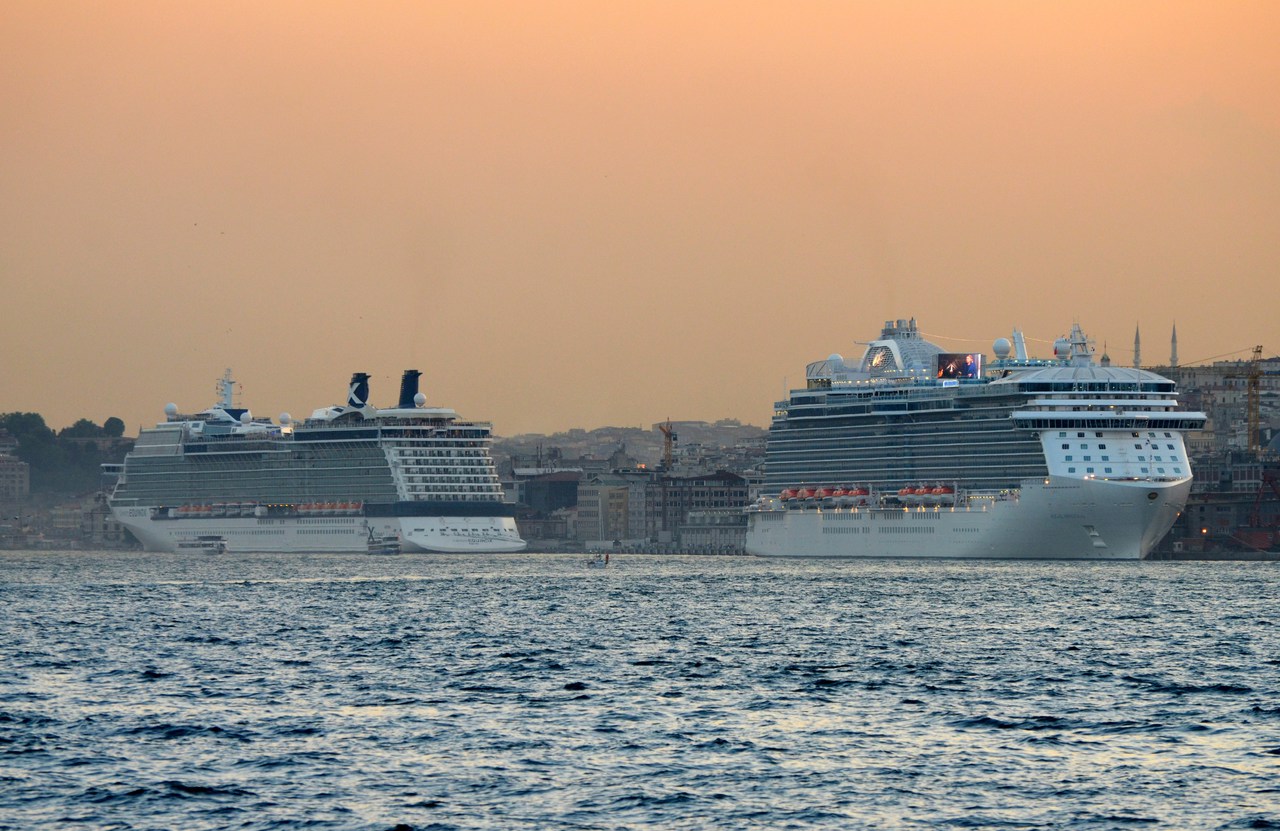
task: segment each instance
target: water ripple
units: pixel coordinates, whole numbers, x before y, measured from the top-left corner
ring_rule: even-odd
[[[578,557],[531,555],[485,558],[324,556],[183,558],[149,553],[0,553],[0,828],[209,829],[749,828],[1279,828],[1280,630],[1273,621],[1280,584],[1274,564],[776,562],[750,559],[617,557],[608,570],[586,570]]]

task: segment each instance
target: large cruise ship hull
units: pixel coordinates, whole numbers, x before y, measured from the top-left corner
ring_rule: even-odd
[[[1145,558],[1172,526],[1186,502],[1191,480],[1179,482],[1105,481],[1051,476],[1047,479],[1024,482],[1018,493],[971,500],[967,506],[912,506],[752,511],[745,550],[751,554],[769,557],[869,558],[880,557],[1029,559],[1128,560]]]
[[[144,507],[115,508],[116,518],[131,531],[148,551],[178,552],[182,542],[189,542],[199,537],[220,536],[229,552],[258,553],[311,552],[318,553],[365,553],[370,535],[398,537],[403,552],[472,553],[509,553],[523,551],[527,544],[520,538],[513,518],[486,516],[440,516],[374,517],[346,516],[299,518],[249,517],[155,519],[153,509]]]

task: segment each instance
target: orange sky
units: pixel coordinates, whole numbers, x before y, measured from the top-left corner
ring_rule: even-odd
[[[943,347],[983,350],[1017,324],[1032,338],[1049,342],[1077,320],[1119,362],[1130,361],[1134,323],[1141,323],[1145,363],[1166,361],[1174,321],[1183,363],[1262,345],[1280,353],[1280,48],[1280,4],[1272,2],[640,2],[106,3],[5,0],[0,18],[0,411],[39,411],[54,428],[119,415],[134,431],[159,419],[168,400],[191,412],[214,402],[213,380],[232,366],[256,415],[295,414],[342,400],[352,370],[372,373],[374,403],[393,404],[402,368],[421,368],[428,400],[492,422],[499,434],[730,416],[764,426],[785,382],[800,383],[805,363],[838,351],[852,358],[887,318],[915,316]]]

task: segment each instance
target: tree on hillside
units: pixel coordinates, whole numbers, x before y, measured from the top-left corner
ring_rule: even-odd
[[[108,417],[103,424],[102,429],[105,436],[113,438],[118,438],[122,436],[125,428],[125,423],[119,417]]]
[[[0,413],[0,427],[6,430],[18,441],[16,456],[30,465],[31,489],[33,493],[82,493],[95,490],[101,481],[101,462],[113,460],[104,456],[95,442],[84,442],[77,439],[101,438],[109,435],[106,425],[100,426],[87,419],[80,419],[71,426],[55,433],[38,413]],[[116,418],[120,429],[123,433],[123,422]]]
[[[89,419],[81,418],[72,425],[58,432],[58,438],[99,438],[104,436],[104,431],[102,427],[91,421]]]

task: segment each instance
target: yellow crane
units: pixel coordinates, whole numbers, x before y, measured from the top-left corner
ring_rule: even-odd
[[[658,430],[662,433],[664,438],[663,459],[663,469],[667,471],[671,470],[673,463],[673,447],[676,440],[676,436],[669,418],[666,423],[657,425]]]
[[[1262,352],[1262,345],[1255,346],[1247,375],[1247,410],[1249,451],[1255,455],[1261,453],[1260,426],[1260,381],[1262,374],[1261,366]]]

